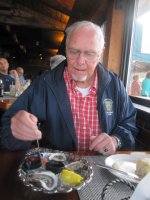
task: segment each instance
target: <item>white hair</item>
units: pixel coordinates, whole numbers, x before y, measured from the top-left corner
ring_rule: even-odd
[[[66,41],[66,47],[67,47],[71,36],[73,32],[74,32],[79,29],[85,28],[87,29],[91,29],[95,30],[95,32],[97,35],[97,37],[99,45],[100,50],[102,50],[104,47],[104,36],[102,31],[100,27],[101,26],[99,26],[96,24],[92,22],[88,21],[78,21],[80,22],[76,22],[70,26],[66,29],[66,36],[67,34]]]

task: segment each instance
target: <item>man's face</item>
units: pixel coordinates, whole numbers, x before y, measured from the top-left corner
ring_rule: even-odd
[[[17,69],[17,72],[19,77],[22,76],[23,76],[24,72],[24,70],[20,68],[21,69]]]
[[[66,48],[66,52],[68,65],[68,70],[70,75],[77,83],[77,85],[81,85],[81,84],[86,87],[90,85],[93,80],[95,76],[95,70],[97,65],[99,61],[100,55],[101,54],[96,36],[95,31],[87,29],[83,28],[85,29],[80,29],[76,31],[71,35],[70,39]]]
[[[8,59],[2,58],[0,58],[0,69],[1,71],[5,71],[8,70],[9,66],[9,64],[7,60]]]

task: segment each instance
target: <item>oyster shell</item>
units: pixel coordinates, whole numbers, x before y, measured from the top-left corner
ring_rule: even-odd
[[[76,171],[80,169],[83,169],[84,165],[84,163],[81,159],[80,161],[76,161],[68,164],[64,166],[66,167],[65,168],[72,171]]]
[[[41,186],[45,189],[49,191],[50,191],[56,188],[58,183],[58,175],[57,177],[54,173],[47,171],[41,171],[43,172],[31,173],[33,174],[28,174],[27,179],[27,181],[35,186],[39,187]]]
[[[49,160],[61,161],[62,162],[66,161],[67,158],[66,157],[64,153],[53,153],[49,156]]]
[[[42,164],[41,159],[39,153],[35,153],[33,154],[32,154],[29,156],[25,158],[23,165],[23,169],[26,170],[33,170],[38,168],[41,167]]]

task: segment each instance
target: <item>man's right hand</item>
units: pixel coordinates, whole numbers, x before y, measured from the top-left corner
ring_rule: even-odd
[[[42,135],[41,131],[38,128],[37,124],[38,120],[37,117],[32,114],[27,112],[23,110],[19,111],[11,118],[11,127],[12,135],[17,139],[26,141],[30,141],[34,140],[41,139]]]

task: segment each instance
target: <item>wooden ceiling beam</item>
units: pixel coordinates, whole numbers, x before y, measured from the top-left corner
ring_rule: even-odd
[[[44,3],[40,0],[32,1],[34,0],[25,0],[27,1],[21,0],[16,0],[15,3],[15,7],[23,9],[23,7],[30,10],[37,12],[37,13],[45,16],[45,17],[47,16],[48,18],[52,18],[56,20],[56,18],[59,22],[60,21],[64,23],[67,23],[66,19],[70,14],[68,9],[68,15],[66,15],[63,11],[63,10],[62,8],[62,12],[58,11],[59,6],[54,7],[56,6],[51,7],[50,5],[45,4],[46,2]],[[51,5],[55,5],[55,1],[52,1]]]
[[[34,19],[30,19],[30,20],[27,18],[17,16],[13,16],[5,15],[0,14],[1,15],[0,19],[0,23],[5,24],[21,26],[29,26],[39,28],[45,28],[53,30],[61,31],[65,31],[64,30],[66,26],[65,24],[59,23],[56,21],[56,22],[53,20],[49,19],[49,22],[45,21],[41,19],[37,20],[37,21]]]
[[[70,16],[70,14],[73,8],[74,4],[76,0],[71,0],[67,1],[61,0],[56,0],[52,2],[51,0],[47,1],[49,0],[41,0],[41,2],[42,2],[47,6],[52,8],[53,9],[63,13]]]
[[[35,0],[37,1],[29,0],[25,0],[27,1],[21,0],[0,0],[0,8],[6,9],[10,8],[14,8],[20,5],[23,5],[28,8],[37,10],[38,11],[42,12],[43,9],[43,13],[46,14],[45,11],[46,9],[47,11],[49,7],[50,8],[54,10],[62,13],[66,15],[70,15],[70,13],[73,7],[76,0],[71,0],[67,1],[61,0],[53,0],[55,1],[47,0]]]
[[[12,0],[0,0],[0,8],[3,9],[1,8],[6,9],[7,9],[13,6]]]
[[[43,28],[50,28],[52,29],[64,31],[66,27],[67,21],[68,23],[69,17],[66,15],[65,15],[62,13],[52,10],[51,11],[47,9],[47,15],[43,14],[42,11],[44,9],[42,9],[37,6],[33,8],[29,8],[23,5],[18,4],[14,4],[15,8],[10,6],[9,9],[0,9],[0,13],[1,17],[0,19],[0,23],[4,23],[18,25],[26,25]],[[48,16],[48,12],[50,14],[51,12],[51,15]],[[34,2],[37,3],[37,2],[38,1]],[[53,13],[53,16],[50,16],[52,15]],[[8,3],[7,6],[8,8]],[[45,12],[46,14],[46,9]]]
[[[16,45],[16,47],[17,45],[19,49],[24,53],[26,53],[26,47],[21,43],[20,42],[16,34],[12,31],[10,26],[8,25],[4,25],[6,26],[3,26],[5,30],[10,36],[13,41]]]

